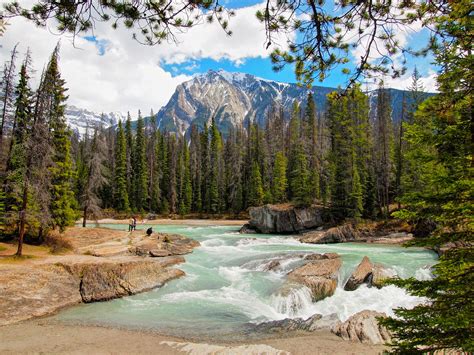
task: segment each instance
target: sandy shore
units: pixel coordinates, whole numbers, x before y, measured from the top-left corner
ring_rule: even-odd
[[[136,225],[140,226],[140,224],[153,225],[178,225],[201,226],[242,226],[248,222],[245,220],[230,220],[220,219],[218,220],[212,219],[157,219],[155,220],[138,220]],[[94,226],[97,222],[100,224],[124,224],[128,225],[131,221],[128,219],[121,220],[117,219],[103,219],[96,221],[88,221],[88,225]],[[78,221],[77,223],[82,223],[82,221]]]
[[[306,335],[299,335],[281,338],[260,340],[238,343],[218,343],[212,344],[196,341],[191,342],[150,332],[91,326],[63,325],[45,318],[33,320],[17,324],[0,327],[0,354],[7,354],[131,354],[189,354],[193,355],[216,354],[314,354],[380,354],[384,350],[384,346],[377,346],[345,341],[326,330]]]

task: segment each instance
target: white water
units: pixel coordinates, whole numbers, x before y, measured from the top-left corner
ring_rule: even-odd
[[[262,235],[240,235],[235,227],[211,227],[155,226],[155,230],[182,234],[201,241],[201,247],[185,257],[187,263],[177,266],[187,273],[185,277],[171,282],[160,289],[138,295],[112,301],[78,306],[59,314],[58,318],[64,321],[107,324],[129,327],[152,328],[168,334],[191,337],[199,336],[224,337],[244,333],[250,329],[249,324],[298,317],[306,318],[318,313],[325,315],[336,313],[342,321],[364,309],[380,311],[391,315],[396,307],[412,307],[424,300],[408,295],[405,291],[394,286],[387,286],[380,289],[363,286],[354,291],[344,291],[343,286],[352,271],[366,254],[374,262],[380,262],[402,277],[414,276],[422,280],[431,277],[429,268],[436,262],[436,254],[422,249],[362,244],[335,244],[325,245],[303,244],[291,237]],[[334,295],[321,301],[313,303],[308,289],[304,287],[294,288],[282,295],[287,273],[303,263],[304,255],[314,253],[337,252],[342,256],[343,264],[339,277],[339,285]],[[270,263],[277,259],[280,264],[269,271]],[[106,225],[111,228],[124,228],[119,225]]]

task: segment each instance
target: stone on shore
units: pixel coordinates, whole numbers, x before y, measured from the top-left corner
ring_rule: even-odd
[[[250,229],[262,233],[296,233],[307,229],[316,228],[323,225],[324,221],[324,211],[323,207],[315,206],[303,207],[299,207],[288,205],[267,205],[259,207],[254,207],[249,209],[250,218],[249,225],[243,230],[244,232]]]
[[[322,258],[318,260],[312,260],[308,263],[294,270],[288,274],[288,280],[291,282],[295,282],[307,286],[311,291],[314,302],[333,295],[337,287],[339,270],[342,264],[341,258],[337,255],[336,258],[333,254],[331,258]]]
[[[331,329],[333,333],[341,337],[345,340],[348,340],[371,344],[383,344],[391,340],[391,336],[387,329],[379,324],[377,318],[380,317],[386,317],[386,314],[374,311],[364,310],[352,316],[344,322],[335,326]]]
[[[323,317],[321,314],[316,314],[306,319],[298,318],[292,319],[288,318],[281,320],[265,322],[257,325],[252,331],[266,333],[285,333],[291,331],[300,331],[313,332],[322,329],[330,329],[341,323],[336,314],[331,314]]]

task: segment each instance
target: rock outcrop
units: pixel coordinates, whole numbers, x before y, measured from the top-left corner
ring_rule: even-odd
[[[347,224],[339,226],[320,231],[313,231],[305,233],[299,238],[300,241],[306,243],[322,244],[331,243],[353,242],[356,241],[365,241],[366,239],[360,232],[357,228],[350,224]]]
[[[366,283],[371,284],[372,278],[373,269],[373,265],[367,256],[365,256],[349,278],[344,287],[344,289],[348,291],[352,291],[358,288],[361,284]]]
[[[250,219],[247,229],[251,229],[261,233],[285,233],[283,234],[297,233],[301,231],[322,226],[324,222],[324,211],[323,207],[314,206],[306,207],[299,207],[287,205],[267,205],[260,207],[254,207],[249,209]]]
[[[198,241],[175,234],[164,234],[156,233],[149,237],[143,237],[143,239],[133,242],[131,247],[129,247],[129,251],[134,254],[142,256],[159,257],[174,255],[182,255],[190,253],[196,247],[200,245]]]
[[[178,269],[167,268],[185,261],[182,257],[173,257],[158,259],[146,259],[138,257],[123,257],[93,259],[89,260],[74,259],[63,262],[57,262],[56,265],[61,266],[80,281],[79,291],[83,302],[87,302],[103,301],[144,292],[161,286],[168,281],[183,276],[184,272]]]
[[[184,272],[171,266],[184,262],[184,257],[178,256],[189,253],[200,244],[191,239],[178,235],[156,233],[149,237],[139,232],[129,233],[98,228],[78,229],[72,228],[65,237],[70,243],[77,254],[58,256],[50,255],[43,259],[26,261],[19,263],[0,264],[0,325],[12,323],[34,317],[50,314],[64,307],[83,302],[103,301],[143,292],[161,286],[168,281],[183,276]],[[87,241],[89,233],[92,237],[89,245]]]
[[[376,263],[372,263],[369,258],[365,256],[360,263],[353,272],[346,283],[344,287],[345,291],[352,291],[358,288],[362,284],[366,283],[369,287],[373,286],[377,287],[381,287],[383,282],[388,279],[396,277],[396,273],[392,270],[387,268],[380,264]]]
[[[104,301],[150,290],[157,287],[161,287],[167,281],[183,276],[185,272],[169,267],[185,261],[182,257],[152,258],[147,258],[128,256],[101,258],[90,256],[68,255],[26,265],[0,265],[0,325],[8,324],[38,316],[48,315],[64,307],[84,302]]]
[[[291,331],[304,331],[311,332],[322,329],[330,329],[337,326],[341,323],[336,314],[332,314],[324,317],[320,314],[316,314],[306,319],[298,318],[292,319],[288,318],[281,320],[266,322],[256,325],[252,331],[264,333],[285,333]]]
[[[317,259],[312,260],[306,264],[292,271],[288,275],[288,281],[298,283],[308,287],[312,293],[313,300],[316,301],[323,299],[334,294],[337,286],[339,270],[342,264],[341,259],[338,254],[330,253],[332,254],[325,254]]]
[[[123,237],[88,246],[83,247],[77,250],[81,253],[102,257],[118,256],[123,255],[133,255],[153,257],[161,257],[186,254],[191,253],[194,248],[200,245],[198,241],[176,234],[154,233],[150,236],[147,236],[138,232],[130,233]]]
[[[380,317],[386,317],[386,314],[374,311],[364,310],[352,316],[344,322],[333,327],[332,332],[346,340],[356,341],[371,344],[383,344],[391,340],[391,336],[387,329],[379,324],[377,318]]]

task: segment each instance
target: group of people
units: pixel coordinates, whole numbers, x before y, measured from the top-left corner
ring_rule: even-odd
[[[135,231],[136,230],[137,220],[135,216],[133,216],[129,224],[129,232]],[[149,237],[153,232],[152,227],[150,227],[146,230],[146,233]]]
[[[132,217],[132,218],[129,225],[129,232],[136,230],[137,221],[136,217]]]

